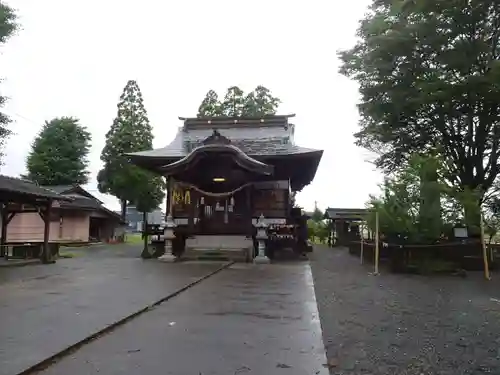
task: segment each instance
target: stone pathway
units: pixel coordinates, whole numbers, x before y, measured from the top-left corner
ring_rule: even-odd
[[[42,374],[105,374],[109,375],[126,374],[147,374],[204,375],[212,374],[223,375],[245,374],[268,375],[280,374],[295,375],[323,375],[328,372],[324,366],[326,361],[310,269],[308,263],[291,263],[257,266],[250,264],[236,264],[197,285],[158,307],[84,347],[45,370]]]
[[[167,264],[154,261],[144,261],[131,255],[140,253],[140,249],[125,248],[121,250],[113,246],[113,249],[101,249],[103,255],[95,257],[87,253],[72,259],[62,259],[52,265],[41,265],[18,268],[6,268],[0,270],[0,375],[10,375],[18,373],[44,359],[117,321],[147,306],[221,267],[222,263],[198,264]]]

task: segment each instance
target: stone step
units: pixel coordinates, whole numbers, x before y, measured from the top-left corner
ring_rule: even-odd
[[[182,256],[183,259],[192,260],[221,260],[230,261],[244,262],[248,261],[249,253],[247,249],[236,249],[230,250],[226,249],[222,250],[215,249],[195,248],[187,248]]]
[[[186,247],[182,258],[189,260],[230,260],[240,262],[244,262],[249,261],[251,248],[252,249],[253,243],[251,237],[250,239],[240,235],[202,235],[187,239],[186,243]]]

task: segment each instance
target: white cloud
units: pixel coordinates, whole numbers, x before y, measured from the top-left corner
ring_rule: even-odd
[[[136,79],[142,90],[150,120],[154,126],[155,146],[160,147],[170,142],[180,124],[178,116],[193,116],[206,91],[212,87],[220,93],[233,84],[249,90],[262,83],[283,100],[281,113],[296,113],[296,142],[304,146],[324,149],[325,153],[314,183],[300,194],[298,200],[305,208],[312,208],[315,200],[323,208],[327,206],[362,207],[369,193],[376,191],[380,176],[365,160],[365,152],[354,146],[352,134],[357,128],[357,85],[338,74],[337,49],[350,47],[354,42],[355,29],[367,6],[368,0],[343,2],[341,7],[331,0],[255,0],[251,2],[228,0],[141,1],[117,0],[10,0],[8,4],[18,9],[23,30],[2,49],[1,73],[5,80],[0,86],[2,93],[12,97],[5,109],[16,121],[12,129],[17,133],[9,140],[6,150],[7,155],[2,173],[12,175],[23,173],[25,160],[31,142],[44,121],[56,116],[77,116],[93,133],[93,146],[90,160],[94,179],[100,165],[99,157],[104,141],[104,136],[115,114],[117,101],[123,87],[128,79]],[[112,208],[118,208],[116,200],[105,196],[104,201]],[[91,190],[96,189],[94,180],[90,185]]]

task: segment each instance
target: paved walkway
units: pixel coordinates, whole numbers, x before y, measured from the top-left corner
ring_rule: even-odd
[[[126,374],[224,375],[245,374],[272,375],[276,374],[299,375],[322,375],[328,373],[324,365],[326,361],[310,269],[306,262],[284,265],[265,265],[237,264],[221,272],[105,336],[83,347],[78,351],[45,370],[42,374],[105,374],[109,375]]]
[[[0,269],[0,375],[13,375],[100,330],[116,321],[141,309],[174,292],[189,283],[219,268],[222,264],[167,264],[154,261],[144,261],[137,257],[141,249],[118,245],[100,249],[99,255],[81,250],[81,256],[71,259],[61,259],[56,264]]]

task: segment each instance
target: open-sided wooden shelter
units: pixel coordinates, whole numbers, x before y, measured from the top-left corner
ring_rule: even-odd
[[[1,227],[0,250],[3,257],[6,253],[7,230],[9,224],[16,214],[30,212],[37,212],[43,220],[44,226],[43,242],[41,247],[42,251],[40,255],[42,261],[46,263],[53,261],[53,252],[50,251],[49,246],[50,226],[51,216],[54,206],[59,206],[59,202],[72,200],[53,191],[41,187],[31,182],[16,178],[0,175],[0,193]]]
[[[328,241],[330,245],[334,243],[332,236],[335,235],[336,243],[339,244],[344,244],[351,239],[357,238],[361,235],[359,225],[360,222],[366,221],[368,212],[368,209],[352,208],[327,208],[324,215],[324,219],[328,220],[330,231]]]
[[[294,141],[295,126],[288,121],[293,115],[283,116],[268,116],[261,118],[180,118],[184,123],[173,141],[164,148],[129,154],[132,163],[166,177],[168,185],[167,213],[171,213],[177,224],[176,233],[178,237],[187,238],[186,249],[204,247],[220,248],[229,247],[236,249],[246,247],[251,240],[257,218],[263,216],[266,223],[273,226],[285,226],[291,221],[292,195],[309,184],[315,176],[323,151],[297,146]]]

